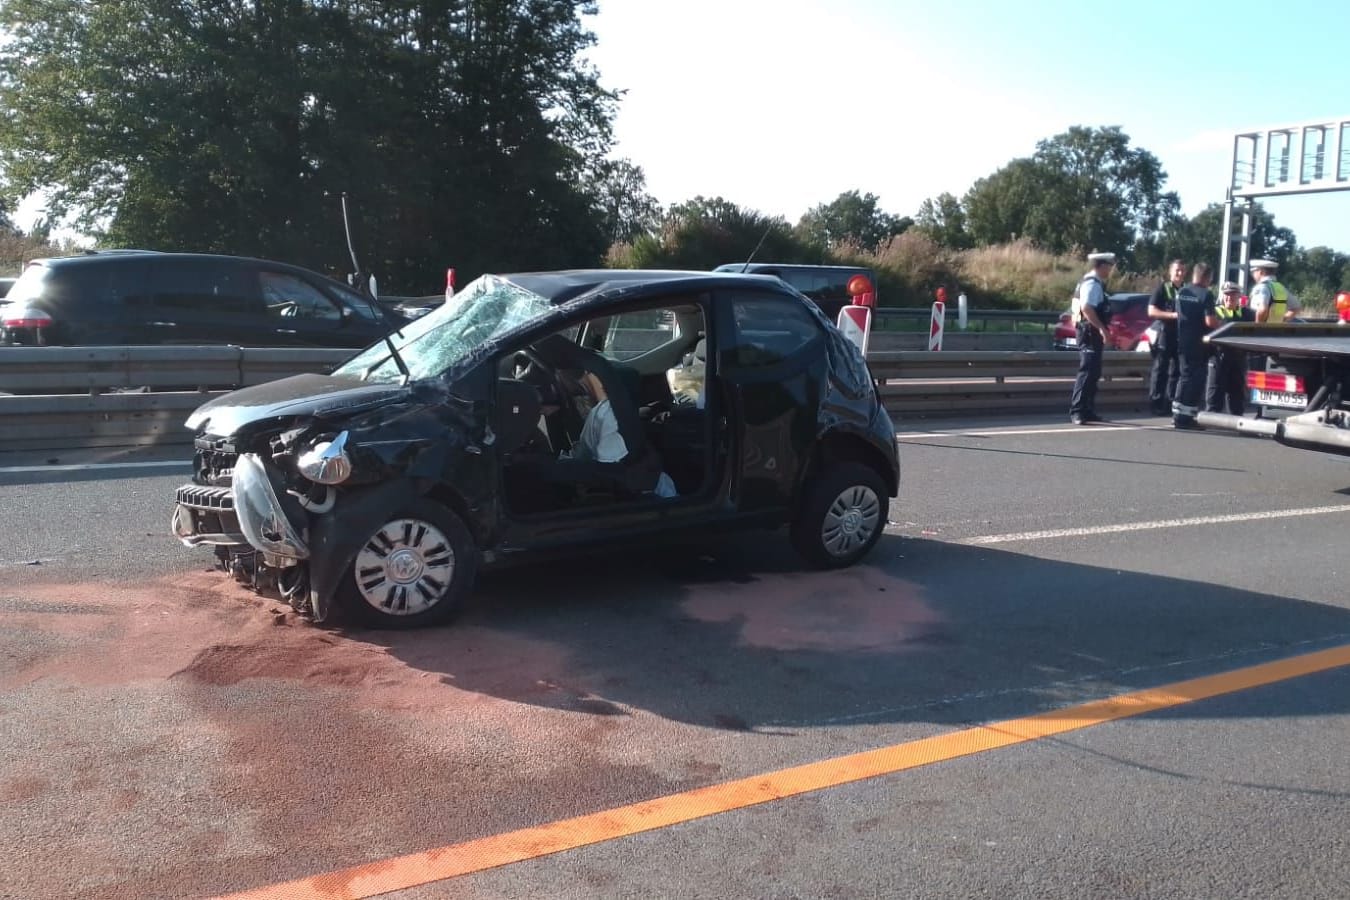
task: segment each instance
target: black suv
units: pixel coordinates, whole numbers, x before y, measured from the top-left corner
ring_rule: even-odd
[[[30,262],[0,307],[0,344],[14,345],[234,344],[245,346],[277,346],[364,347],[408,321],[338,282],[302,268],[278,262],[220,255],[136,251],[132,252],[93,252],[81,256],[41,259]]]
[[[187,421],[196,432],[194,478],[177,492],[172,531],[185,545],[213,547],[222,566],[253,585],[273,584],[295,608],[323,622],[333,610],[377,626],[404,627],[441,621],[466,597],[479,567],[542,552],[690,532],[789,524],[794,547],[811,564],[832,569],[858,562],[881,537],[900,476],[894,429],[860,354],[812,305],[777,279],[737,274],[603,270],[482,277],[388,342],[376,343],[329,375],[303,375],[237,391],[202,405]]]
[[[743,272],[752,274],[776,276],[814,302],[820,307],[831,323],[836,322],[841,308],[851,304],[852,298],[848,290],[849,280],[858,275],[866,277],[875,292],[877,282],[874,271],[865,267],[775,263],[768,262],[754,263],[724,263],[713,270],[720,272]]]

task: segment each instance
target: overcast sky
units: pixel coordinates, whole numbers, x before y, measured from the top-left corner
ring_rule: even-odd
[[[961,197],[973,182],[1073,125],[1120,125],[1137,146],[1158,155],[1188,216],[1225,197],[1235,133],[1350,116],[1350,2],[1163,2],[1152,0],[1097,6],[1067,0],[914,2],[910,0],[599,0],[600,14],[586,20],[599,39],[591,54],[606,87],[625,91],[616,123],[617,153],[644,167],[651,192],[664,203],[714,195],[794,222],[809,208],[851,189],[875,193],[888,212],[911,216],[925,198],[947,191]],[[1294,229],[1301,244],[1350,252],[1350,190],[1344,192],[1262,201],[1280,224]]]

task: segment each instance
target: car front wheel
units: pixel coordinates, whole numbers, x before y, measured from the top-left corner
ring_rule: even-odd
[[[867,554],[879,539],[886,524],[890,497],[881,478],[871,467],[858,463],[846,461],[822,472],[808,485],[800,511],[791,528],[792,541],[798,553],[810,564],[819,568],[839,568],[851,565]]]
[[[467,527],[455,513],[429,500],[419,500],[387,518],[360,546],[339,589],[344,610],[360,623],[376,628],[405,629],[441,623],[456,613],[471,589],[477,572],[478,553]]]

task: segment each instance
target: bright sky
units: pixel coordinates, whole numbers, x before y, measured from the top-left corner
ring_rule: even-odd
[[[599,0],[600,13],[586,20],[599,39],[591,55],[606,87],[625,91],[616,123],[617,153],[644,167],[650,191],[664,204],[711,195],[796,222],[807,209],[852,189],[877,194],[885,211],[911,216],[925,198],[947,191],[961,197],[972,183],[1073,125],[1121,126],[1133,144],[1158,155],[1187,216],[1223,199],[1229,177],[1234,133],[1350,116],[1350,4],[1342,0],[1227,0],[1139,0],[1107,6],[1060,0],[943,0]],[[1280,226],[1291,227],[1303,246],[1325,245],[1350,253],[1350,191],[1262,200]]]

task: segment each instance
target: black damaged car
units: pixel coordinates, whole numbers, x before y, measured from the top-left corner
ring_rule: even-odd
[[[788,527],[795,548],[812,566],[841,568],[861,560],[881,536],[900,478],[893,424],[880,401],[862,356],[807,299],[776,278],[742,274],[599,270],[481,277],[438,309],[363,351],[330,375],[303,375],[230,393],[199,408],[187,422],[196,432],[194,477],[178,490],[171,530],[187,546],[211,545],[223,567],[256,586],[275,587],[291,605],[321,623],[340,617],[380,627],[411,627],[445,620],[464,601],[480,568],[519,556],[713,528]]]

